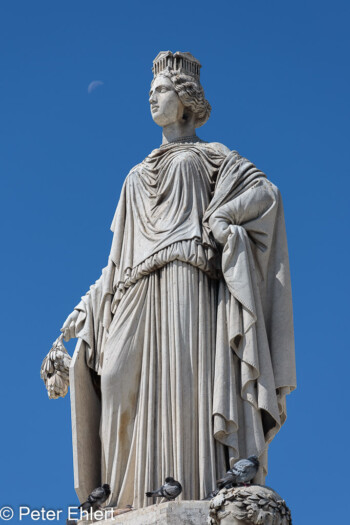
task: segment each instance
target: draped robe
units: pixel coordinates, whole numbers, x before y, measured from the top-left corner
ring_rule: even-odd
[[[250,162],[219,143],[167,144],[155,150],[126,177],[112,225],[113,240],[107,267],[78,305],[77,335],[79,339],[70,370],[75,486],[81,500],[99,483],[110,483],[111,489],[110,504],[141,507],[151,503],[144,492],[161,485],[166,476],[172,475],[184,485],[182,499],[201,499],[216,486],[215,480],[240,458],[257,453],[262,465],[255,481],[263,482],[267,471],[267,447],[286,419],[286,395],[296,386],[290,279],[282,202],[278,189]],[[228,227],[226,244],[222,247],[215,240],[211,229],[212,219],[223,221]]]

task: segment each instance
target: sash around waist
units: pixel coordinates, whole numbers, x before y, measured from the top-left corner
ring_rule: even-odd
[[[152,255],[134,268],[127,268],[124,273],[124,276],[120,277],[114,284],[114,296],[112,304],[112,312],[115,312],[116,307],[128,288],[137,282],[138,280],[163,267],[170,262],[177,260],[187,263],[200,269],[214,279],[219,279],[221,275],[218,253],[210,246],[203,245],[196,239],[192,239],[174,243]]]

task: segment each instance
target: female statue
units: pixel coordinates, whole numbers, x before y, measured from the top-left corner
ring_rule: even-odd
[[[295,386],[294,349],[289,271],[282,203],[277,188],[250,162],[221,144],[202,142],[194,131],[208,120],[211,110],[199,81],[200,63],[189,53],[160,52],[154,61],[150,100],[152,118],[163,130],[162,145],[131,170],[126,178],[112,225],[114,235],[108,263],[101,276],[68,318],[62,329],[65,340],[79,337],[70,372],[75,478],[78,495],[82,499],[97,485],[109,482],[111,489],[110,505],[132,504],[137,508],[153,503],[144,496],[146,491],[161,484],[166,476],[173,476],[183,484],[182,499],[202,499],[216,486],[216,482],[236,460],[256,453],[262,466],[255,481],[263,482],[267,471],[267,446],[286,419],[285,397]]]

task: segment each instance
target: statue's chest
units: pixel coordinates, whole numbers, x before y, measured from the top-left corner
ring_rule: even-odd
[[[207,206],[211,199],[213,183],[212,178],[205,169],[201,170],[199,166],[188,165],[188,163],[183,163],[183,165],[178,164],[174,167],[171,166],[167,169],[163,169],[151,171],[144,169],[139,171],[139,178],[138,189],[143,201],[149,205],[154,211],[159,208],[186,207],[200,203]]]

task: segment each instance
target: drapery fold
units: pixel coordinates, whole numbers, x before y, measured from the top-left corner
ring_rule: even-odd
[[[123,506],[131,503],[139,508],[150,503],[145,496],[148,487],[158,486],[168,474],[183,482],[183,493],[181,497],[185,499],[197,499],[205,497],[215,484],[216,479],[225,468],[223,447],[214,440],[211,422],[215,357],[215,335],[217,296],[217,284],[199,269],[180,261],[174,261],[138,281],[121,300],[118,310],[110,327],[109,336],[105,346],[104,367],[101,377],[102,405],[101,434],[103,457],[102,479],[108,479],[112,487],[111,504]],[[191,308],[183,307],[187,302],[191,302]]]
[[[277,188],[248,160],[217,143],[171,144],[154,152],[131,171],[125,182],[112,226],[114,233],[109,261],[100,278],[77,307],[79,313],[77,334],[85,346],[85,364],[79,361],[82,370],[86,365],[102,377],[102,415],[100,435],[102,450],[100,477],[102,482],[113,482],[113,502],[132,503],[140,507],[148,502],[142,496],[147,484],[158,480],[172,468],[181,476],[182,472],[174,458],[189,457],[186,446],[195,457],[196,467],[190,481],[185,497],[205,497],[204,491],[215,487],[215,476],[222,475],[226,456],[231,463],[250,454],[259,454],[262,465],[257,481],[263,481],[267,471],[267,446],[286,419],[285,396],[296,387],[290,278],[282,202]],[[188,359],[188,342],[197,359],[190,364],[202,370],[201,392],[209,391],[202,427],[193,446],[188,429],[168,423],[167,411],[177,411],[177,398],[172,391],[166,396],[162,390],[162,376],[154,376],[155,362],[171,371],[182,370],[181,358]],[[177,320],[187,314],[191,320],[197,309],[198,298],[188,281],[184,288],[183,283],[194,272],[206,282],[207,293],[211,289],[211,321],[198,322],[188,334],[188,341],[175,335],[182,333]],[[120,341],[128,325],[130,333],[123,345],[139,355],[134,371],[142,364],[139,380],[130,381],[134,386],[133,402],[128,405],[129,425],[122,418],[122,403],[116,393],[129,374],[118,368],[123,363],[128,367],[128,360],[118,360]],[[84,446],[84,436],[97,431],[79,423],[74,454],[76,485],[90,486],[93,478],[79,459],[79,452]],[[225,222],[228,234],[225,245],[220,248],[215,241],[209,224],[214,218]],[[92,389],[83,401],[72,392],[73,419],[94,394]],[[159,278],[179,265],[182,269],[181,277]],[[198,464],[211,458],[208,477],[200,473]],[[123,427],[130,429],[124,445],[120,445],[118,436]],[[154,400],[158,388],[161,392],[163,407],[156,410]],[[202,359],[198,348],[211,348],[210,360]],[[157,458],[153,460],[152,441],[158,444]],[[163,315],[176,307],[178,317]],[[135,295],[142,290],[146,297],[135,301]],[[110,359],[115,360],[115,372],[110,373]],[[191,383],[191,397],[196,398],[196,387]],[[150,427],[150,412],[155,422],[155,429]],[[211,448],[210,455],[202,450],[202,446]],[[74,372],[76,386],[79,373],[77,367]],[[198,403],[192,412],[198,417]],[[171,350],[173,362],[165,355]],[[146,359],[153,359],[153,365],[146,364]],[[175,441],[173,447],[168,448],[168,441]],[[96,408],[96,419],[101,417]]]

